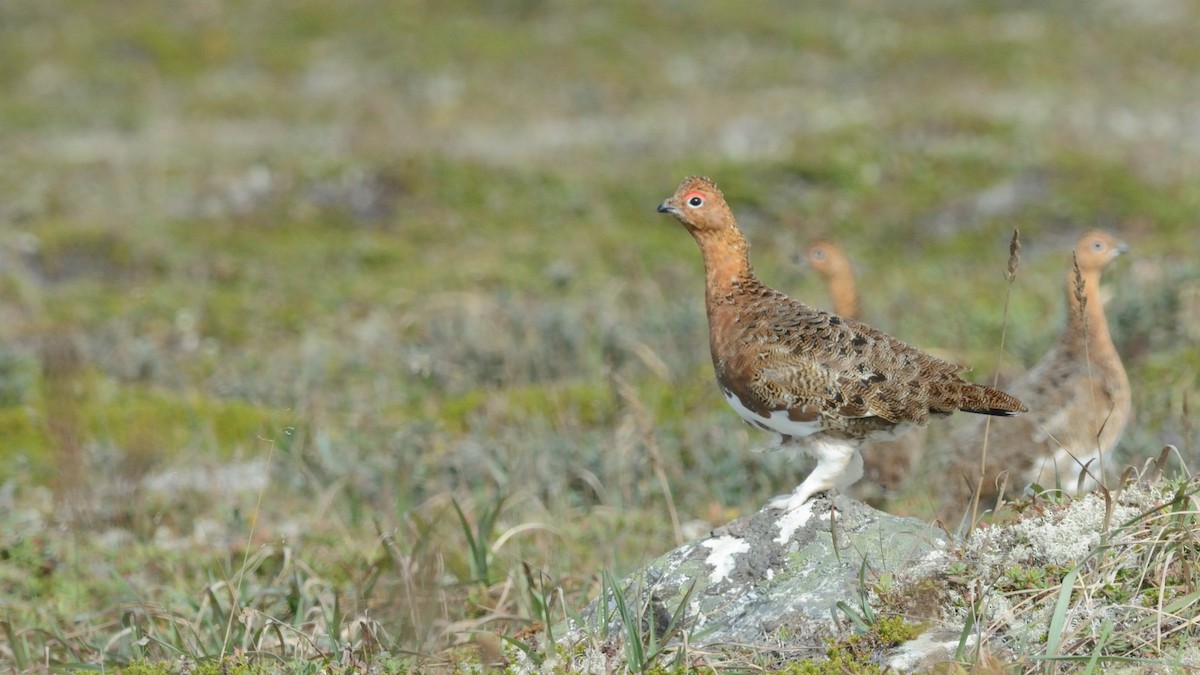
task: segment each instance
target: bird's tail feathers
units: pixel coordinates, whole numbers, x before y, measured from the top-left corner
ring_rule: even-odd
[[[1016,398],[1010,394],[988,386],[971,383],[966,383],[961,393],[961,398],[957,408],[965,412],[1001,416],[1011,416],[1028,411],[1027,407]]]

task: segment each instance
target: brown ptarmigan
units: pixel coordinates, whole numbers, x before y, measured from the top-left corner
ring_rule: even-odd
[[[763,285],[755,276],[748,258],[749,247],[718,187],[706,177],[689,177],[657,210],[674,216],[698,242],[704,260],[706,306],[710,331],[710,348],[718,383],[729,404],[751,425],[780,434],[781,442],[793,441],[816,458],[817,465],[792,494],[773,500],[769,505],[789,512],[798,509],[819,491],[852,485],[862,474],[861,444],[869,439],[890,438],[926,424],[931,417],[959,410],[1005,416],[1026,410],[1019,400],[1001,391],[961,380],[962,367],[941,361],[860,322],[823,312]]]
[[[894,439],[868,441],[861,449],[863,460],[863,478],[849,490],[852,495],[876,507],[881,507],[897,495],[906,478],[910,475],[922,456],[926,445],[926,428],[922,427]],[[808,244],[802,259],[824,282],[831,299],[834,313],[845,318],[860,319],[861,306],[853,266],[845,250],[834,240],[819,237]]]
[[[1125,243],[1107,233],[1090,230],[1076,242],[1066,276],[1067,320],[1060,337],[1040,361],[1008,388],[1032,407],[1034,413],[1001,426],[994,424],[987,434],[987,464],[979,480],[984,431],[983,425],[973,425],[955,435],[951,450],[954,454],[948,474],[951,483],[938,512],[944,523],[963,515],[978,484],[981,505],[994,502],[1000,490],[998,483],[1002,473],[1007,473],[1007,483],[1018,492],[1033,482],[1050,489],[1059,483],[1069,493],[1078,493],[1085,464],[1092,477],[1102,475],[1098,460],[1114,448],[1131,416],[1131,393],[1127,376],[1109,332],[1100,295],[1100,272],[1128,248]],[[1084,490],[1096,486],[1090,476],[1082,481]]]
[[[838,243],[829,239],[821,238],[812,241],[806,249],[804,259],[808,266],[820,276],[824,282],[832,300],[834,313],[843,317],[859,319],[861,309],[853,267],[846,253]]]

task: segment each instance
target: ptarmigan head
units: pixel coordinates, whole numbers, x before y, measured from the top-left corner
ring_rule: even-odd
[[[657,211],[661,213],[669,213],[687,228],[693,235],[724,230],[736,226],[733,215],[720,190],[710,179],[700,176],[692,176],[684,179],[673,195],[658,206]]]
[[[804,259],[812,270],[825,279],[830,279],[850,271],[850,263],[845,253],[838,244],[830,240],[824,239],[817,239],[810,243],[806,251]]]
[[[1103,231],[1090,231],[1082,235],[1076,244],[1074,251],[1081,272],[1093,271],[1098,272],[1104,268],[1121,254],[1128,252],[1129,248],[1125,242]]]

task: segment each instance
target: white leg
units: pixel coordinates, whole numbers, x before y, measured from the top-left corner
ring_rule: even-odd
[[[843,473],[836,477],[834,487],[839,490],[845,490],[862,478],[864,471],[864,461],[858,446],[850,446],[850,457],[848,462],[845,466]]]
[[[810,439],[806,440],[809,445],[809,451],[817,460],[817,465],[792,494],[774,499],[769,503],[770,507],[787,511],[795,510],[804,504],[816,493],[833,488],[845,489],[862,477],[863,469],[863,462],[857,443],[841,439]]]

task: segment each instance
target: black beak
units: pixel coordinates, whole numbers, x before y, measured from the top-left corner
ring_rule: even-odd
[[[662,213],[674,213],[675,209],[667,204],[667,202],[664,202],[657,206],[657,212]]]

